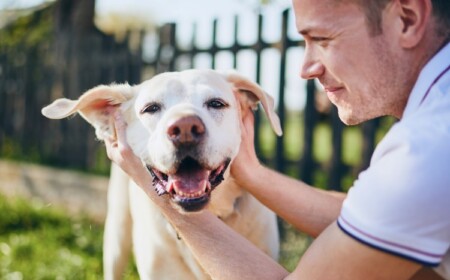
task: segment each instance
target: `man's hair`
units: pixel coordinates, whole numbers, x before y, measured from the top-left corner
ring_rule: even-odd
[[[450,0],[432,0],[433,10],[433,12],[437,20],[438,28],[437,32],[439,36],[446,38],[447,43],[450,39]]]
[[[368,28],[371,35],[374,36],[378,35],[382,33],[382,12],[386,6],[391,0],[350,0],[358,5],[361,10],[365,13],[366,17],[366,23]]]
[[[391,0],[350,0],[359,6],[366,15],[367,25],[370,33],[373,37],[382,33],[382,28],[381,24],[382,18],[382,12],[386,6]],[[450,0],[431,0],[433,8],[432,12],[437,21],[437,32],[438,36],[442,36],[448,40],[450,37]]]

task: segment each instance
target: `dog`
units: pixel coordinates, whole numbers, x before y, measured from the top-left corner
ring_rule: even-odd
[[[276,216],[252,196],[235,183],[230,175],[229,167],[238,152],[241,139],[240,125],[241,111],[261,104],[273,129],[278,135],[282,134],[279,118],[274,111],[274,100],[258,85],[234,71],[223,72],[212,70],[186,70],[179,72],[169,72],[157,75],[139,85],[117,84],[96,87],[86,92],[77,100],[59,99],[42,109],[42,114],[51,119],[60,119],[78,113],[95,128],[97,139],[115,138],[113,115],[114,110],[120,110],[127,124],[127,140],[132,150],[142,161],[152,175],[155,191],[161,196],[167,196],[179,211],[189,213],[206,209],[214,214],[273,258],[277,260],[279,251],[279,239]],[[209,279],[194,258],[190,251],[158,209],[140,188],[134,184],[120,168],[112,164],[108,194],[108,207],[104,233],[103,260],[105,279],[120,279],[129,259],[129,255],[133,250],[140,279]]]

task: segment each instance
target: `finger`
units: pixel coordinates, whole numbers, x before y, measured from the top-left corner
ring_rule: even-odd
[[[241,125],[243,126],[243,128],[247,134],[251,134],[254,132],[255,118],[254,114],[250,111],[243,117]]]
[[[114,113],[114,123],[115,133],[117,138],[117,142],[120,143],[124,144],[127,143],[126,138],[126,131],[127,125],[124,119],[122,114],[117,109]]]
[[[253,126],[254,126],[255,118],[254,113],[250,108],[246,113],[243,118],[244,123],[248,125],[249,124]]]
[[[117,138],[113,136],[109,136],[111,137],[105,137],[104,139],[105,145],[108,147],[106,148],[111,147],[117,147],[118,145]]]
[[[115,150],[117,146],[117,142],[111,138],[105,138],[104,141],[105,143],[106,153],[109,159],[112,160],[115,158]]]

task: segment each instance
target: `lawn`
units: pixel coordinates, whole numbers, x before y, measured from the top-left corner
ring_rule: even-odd
[[[103,226],[92,222],[87,217],[70,217],[61,210],[55,209],[50,205],[45,205],[38,202],[19,199],[8,200],[0,195],[0,279],[31,279],[35,280],[44,279],[102,279],[102,242]],[[137,279],[137,275],[131,264],[124,279]]]
[[[0,196],[0,279],[31,279],[35,280],[46,279],[102,279],[102,245],[103,225],[95,223],[85,217],[72,217],[68,215],[61,209],[56,209],[51,205],[47,205],[34,201],[19,199],[10,199]],[[282,222],[283,240],[281,244],[281,251],[280,262],[289,270],[293,269],[302,253],[310,243],[311,239],[293,229],[288,225]],[[139,279],[134,265],[131,261],[123,279]]]

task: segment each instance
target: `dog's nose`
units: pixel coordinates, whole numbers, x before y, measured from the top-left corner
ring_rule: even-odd
[[[167,134],[169,138],[176,146],[181,145],[186,145],[195,144],[201,141],[205,133],[205,127],[202,121],[199,117],[195,116],[186,116],[175,121],[168,126]]]

